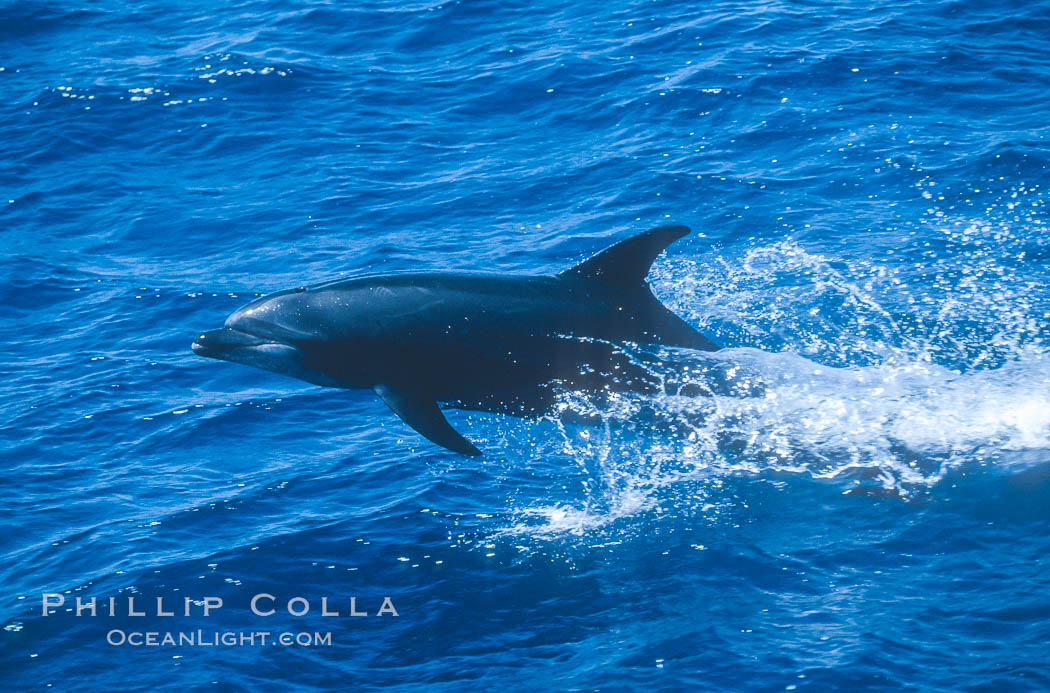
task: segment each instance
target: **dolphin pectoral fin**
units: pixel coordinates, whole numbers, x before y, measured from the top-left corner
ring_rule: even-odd
[[[473,444],[451,427],[434,399],[408,387],[385,384],[380,384],[373,389],[389,407],[396,414],[408,425],[432,442],[460,454],[475,456],[483,454]]]
[[[633,289],[644,285],[651,266],[656,257],[671,243],[689,233],[690,229],[684,226],[665,226],[651,229],[619,241],[580,263],[562,272],[559,276],[589,279],[624,289]]]

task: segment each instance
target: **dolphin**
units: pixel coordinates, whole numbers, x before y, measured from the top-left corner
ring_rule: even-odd
[[[657,392],[661,383],[620,349],[623,343],[644,343],[713,351],[719,348],[655,299],[646,281],[652,262],[671,243],[690,232],[686,226],[662,226],[628,237],[556,275],[523,275],[465,272],[398,273],[362,276],[276,292],[254,300],[231,314],[222,328],[199,334],[191,345],[194,353],[288,375],[323,387],[372,389],[405,423],[432,442],[465,456],[482,454],[478,448],[450,426],[438,405],[530,417],[550,411],[560,390]]]

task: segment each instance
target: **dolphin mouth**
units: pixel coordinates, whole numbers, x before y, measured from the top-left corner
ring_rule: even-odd
[[[194,353],[204,356],[221,358],[223,354],[239,349],[262,347],[269,345],[275,345],[284,346],[284,344],[271,338],[262,337],[240,330],[227,327],[201,333],[196,337],[191,346]]]

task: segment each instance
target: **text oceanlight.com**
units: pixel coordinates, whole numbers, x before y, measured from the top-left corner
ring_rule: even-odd
[[[272,645],[309,647],[314,646],[332,646],[331,632],[286,632],[274,633],[267,631],[204,631],[199,629],[195,631],[161,632],[126,631],[114,628],[107,633],[106,639],[109,644],[115,646],[150,647],[208,647],[263,646]]]

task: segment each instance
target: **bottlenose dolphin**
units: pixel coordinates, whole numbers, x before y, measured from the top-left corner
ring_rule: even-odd
[[[657,301],[645,280],[653,261],[671,242],[689,233],[687,226],[663,226],[628,237],[555,276],[438,272],[363,276],[277,292],[252,301],[228,317],[223,328],[200,334],[192,344],[194,353],[285,374],[322,386],[372,389],[406,423],[434,443],[464,455],[482,454],[474,445],[451,427],[437,404],[530,417],[549,411],[558,389],[655,391],[659,386],[653,375],[633,361],[618,345],[627,341],[714,351],[718,347]]]

